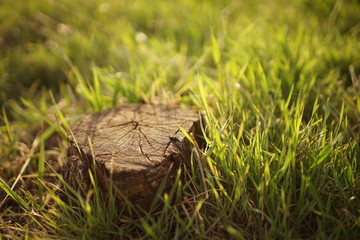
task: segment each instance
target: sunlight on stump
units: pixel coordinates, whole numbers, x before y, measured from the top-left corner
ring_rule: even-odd
[[[99,185],[103,192],[107,192],[111,177],[115,187],[133,203],[144,208],[148,208],[162,180],[169,174],[169,179],[166,184],[167,189],[171,186],[177,170],[182,163],[189,164],[191,152],[190,143],[179,128],[180,126],[189,133],[196,135],[200,134],[200,115],[197,111],[180,109],[175,109],[150,105],[130,104],[119,107],[105,110],[88,116],[72,128],[73,136],[69,135],[70,145],[68,151],[68,162],[63,176],[69,184],[79,189],[87,190],[90,186],[89,169],[95,170]]]

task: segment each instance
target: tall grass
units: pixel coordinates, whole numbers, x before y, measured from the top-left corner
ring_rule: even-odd
[[[126,4],[118,1],[103,2],[94,0],[80,6],[72,1],[27,1],[25,5],[2,3],[1,17],[12,15],[9,28],[4,24],[1,31],[19,39],[14,46],[6,44],[7,49],[0,51],[6,57],[0,62],[3,106],[0,130],[0,238],[107,239],[111,238],[146,239],[354,239],[360,238],[360,177],[359,172],[360,144],[359,26],[357,12],[360,8],[356,1],[288,1],[275,0],[264,3],[256,1],[189,1],[161,2],[132,1]],[[128,202],[121,206],[117,205],[112,188],[109,197],[102,196],[94,174],[91,190],[84,196],[67,184],[59,173],[59,168],[66,160],[67,135],[72,125],[86,114],[130,102],[141,102],[200,109],[207,123],[203,127],[205,146],[201,149],[193,142],[192,164],[179,170],[173,188],[164,195],[160,188],[150,211],[141,211]],[[33,23],[42,24],[36,35],[26,36],[14,34],[8,29],[23,29],[17,17]],[[23,81],[32,65],[39,72],[38,60],[44,62],[49,75],[45,74],[40,87],[32,83],[37,74],[31,74],[29,84]],[[12,63],[25,56],[33,64],[17,67]],[[13,89],[3,87],[24,82],[24,88],[15,95]],[[46,84],[52,77],[60,82],[51,90]],[[10,14],[10,6],[18,9],[22,16]],[[50,60],[55,58],[57,63],[53,69]],[[39,60],[38,54],[44,54],[44,61]],[[55,74],[61,72],[61,81]],[[13,68],[19,71],[13,74]]]

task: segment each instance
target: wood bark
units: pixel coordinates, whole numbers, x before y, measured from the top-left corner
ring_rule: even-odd
[[[183,163],[188,165],[191,152],[189,141],[180,130],[179,126],[189,133],[200,135],[200,116],[197,111],[171,108],[142,104],[130,104],[119,107],[108,109],[88,116],[72,128],[72,132],[69,136],[68,162],[64,176],[72,186],[86,191],[90,187],[89,169],[94,172],[102,191],[106,193],[111,178],[115,187],[119,190],[121,194],[136,205],[146,208],[150,206],[153,197],[164,177],[169,176],[165,187],[170,187],[177,168]]]

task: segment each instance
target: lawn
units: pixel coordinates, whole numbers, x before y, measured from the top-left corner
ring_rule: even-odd
[[[0,102],[2,106],[0,117],[0,239],[276,239],[360,239],[360,2],[353,0],[254,0],[202,0],[146,1],[94,0],[84,1],[62,0],[30,0],[16,1],[2,0],[0,4]],[[146,103],[199,110],[207,123],[203,128],[205,144],[201,149],[194,148],[190,166],[179,170],[173,188],[167,194],[158,193],[153,202],[153,209],[141,211],[128,202],[120,208],[112,196],[103,198],[94,180],[93,187],[85,196],[68,186],[59,173],[61,167],[66,161],[67,135],[73,125],[88,114],[129,103]]]

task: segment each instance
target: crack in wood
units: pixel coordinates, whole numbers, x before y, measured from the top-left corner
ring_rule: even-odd
[[[147,160],[153,164],[155,163],[149,158],[148,154],[143,151],[142,146],[142,142],[140,139],[139,145],[141,152],[146,158]]]

